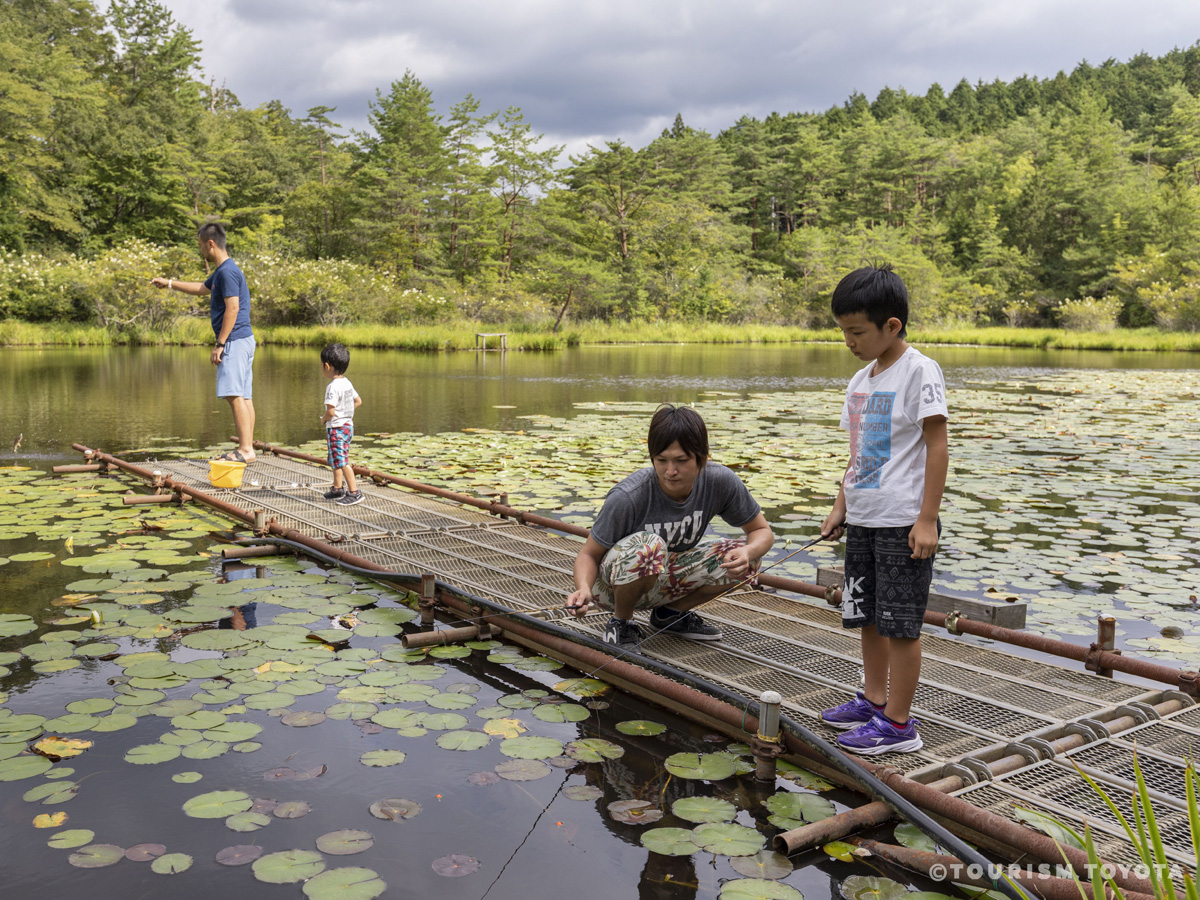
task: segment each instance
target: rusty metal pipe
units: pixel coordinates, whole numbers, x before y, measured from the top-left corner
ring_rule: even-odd
[[[123,497],[123,504],[127,506],[136,505],[161,504],[174,502],[178,499],[172,494],[156,494],[152,495],[128,495]]]
[[[240,559],[258,557],[264,557],[280,555],[281,549],[275,545],[261,545],[248,547],[239,546],[235,547],[231,546],[222,549],[222,558],[227,559]]]
[[[848,842],[888,862],[937,881],[966,884],[982,887],[990,887],[992,880],[978,871],[976,866],[964,863],[956,857],[855,837]],[[1080,885],[1073,880],[1055,876],[1047,872],[1037,871],[1031,866],[997,866],[995,874],[1005,874],[1047,900],[1079,900],[1082,886],[1083,897],[1094,898],[1093,885],[1085,881]],[[1103,885],[1103,895],[1112,900],[1122,897],[1126,900],[1157,900],[1153,895],[1124,890],[1118,896],[1108,885]]]
[[[412,649],[430,646],[438,646],[477,640],[480,639],[479,629],[475,624],[471,626],[416,633],[405,633],[400,636],[401,645],[407,649]],[[490,628],[490,637],[495,637],[501,634],[501,629],[493,624]]]
[[[93,472],[101,471],[102,466],[98,464],[84,464],[80,465],[65,465],[55,466],[51,469],[54,474],[63,474]]]

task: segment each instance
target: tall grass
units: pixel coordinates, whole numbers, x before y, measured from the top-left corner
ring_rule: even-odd
[[[458,319],[435,325],[385,325],[364,323],[333,326],[255,326],[259,343],[316,348],[335,341],[356,347],[432,352],[476,349],[476,333],[507,333],[509,350],[553,351],[580,344],[717,344],[839,342],[843,339],[839,329],[814,329],[777,325],[670,322],[578,322],[565,331],[552,332],[548,323],[539,326],[526,323],[497,324]],[[1163,331],[1153,328],[1091,332],[1031,328],[913,327],[908,338],[917,345],[961,345],[1060,350],[1135,351],[1200,351],[1200,333]],[[212,342],[212,332],[207,318],[178,318],[172,326],[158,331],[110,332],[99,326],[69,323],[28,323],[13,319],[0,321],[0,346],[202,345]]]

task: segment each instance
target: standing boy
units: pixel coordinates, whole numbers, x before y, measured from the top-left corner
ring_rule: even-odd
[[[948,468],[947,421],[944,381],[939,365],[905,343],[909,296],[901,279],[887,264],[856,269],[840,282],[832,295],[832,312],[853,355],[869,364],[850,379],[840,425],[850,432],[850,460],[834,507],[822,525],[822,536],[846,537],[842,614],[844,627],[860,629],[865,685],[852,700],[821,713],[822,720],[835,728],[852,729],[837,739],[842,749],[862,755],[917,751],[924,745],[910,711],[919,680],[921,661],[920,634],[940,531],[939,513]]]
[[[200,253],[211,273],[204,282],[186,282],[164,277],[156,277],[149,282],[158,288],[177,291],[196,296],[210,295],[210,317],[215,339],[209,360],[217,369],[216,395],[227,400],[231,406],[238,440],[238,448],[219,457],[225,460],[249,463],[256,459],[253,443],[255,412],[252,398],[253,366],[256,344],[250,321],[250,296],[245,276],[227,251],[227,238],[224,226],[218,223],[206,223],[197,230]]]
[[[364,501],[363,493],[357,489],[353,469],[349,461],[349,446],[353,436],[353,416],[361,402],[361,398],[345,375],[349,362],[349,350],[339,342],[324,347],[320,356],[323,374],[329,381],[325,394],[325,411],[321,419],[326,428],[329,466],[333,471],[333,486],[324,495],[325,499],[334,500],[341,505],[353,505]]]

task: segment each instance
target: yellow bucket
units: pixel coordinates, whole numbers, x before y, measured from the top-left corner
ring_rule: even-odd
[[[241,486],[244,471],[246,464],[241,462],[220,460],[210,460],[210,471],[209,480],[213,486],[221,488],[237,488]]]

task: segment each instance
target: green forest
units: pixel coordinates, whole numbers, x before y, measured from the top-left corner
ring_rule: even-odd
[[[569,158],[514,107],[487,111],[469,94],[443,113],[415,71],[375,91],[366,132],[344,130],[333,107],[287,110],[277,101],[250,108],[203,70],[203,49],[188,27],[153,0],[115,0],[103,11],[87,0],[0,0],[0,320],[83,323],[141,334],[171,328],[194,299],[147,288],[152,274],[197,277],[196,225],[221,220],[251,284],[256,322],[284,326],[415,325],[456,320],[547,328],[589,322],[690,322],[828,327],[828,295],[840,276],[866,262],[891,261],[911,288],[914,324],[932,327],[1028,326],[1088,330],[1153,327],[1171,331],[1200,331],[1200,42],[1166,55],[1078,64],[1069,74],[931,87],[922,95],[885,87],[874,99],[858,93],[824,112],[779,112],[762,119],[743,117],[714,136],[681,119],[644,148],[609,140]]]

